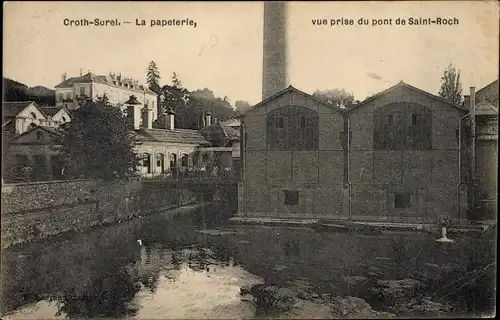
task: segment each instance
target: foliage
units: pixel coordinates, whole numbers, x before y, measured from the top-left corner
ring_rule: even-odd
[[[246,101],[239,100],[235,102],[235,109],[236,113],[240,115],[243,114],[248,111],[251,107],[250,103]]]
[[[55,91],[42,86],[29,87],[23,84],[13,80],[7,78],[3,78],[3,84],[4,90],[3,97],[3,101],[32,101],[36,102],[39,106],[53,106],[55,103]]]
[[[458,104],[462,104],[462,88],[460,80],[460,70],[458,70],[450,63],[448,67],[444,70],[443,75],[441,78],[441,87],[439,91],[439,96],[453,103]]]
[[[149,89],[156,93],[159,93],[160,89],[159,81],[161,78],[158,68],[158,67],[154,61],[151,61],[148,66],[147,71],[147,76],[146,76]]]
[[[212,91],[206,88],[202,90],[198,90],[191,92],[184,88],[178,74],[174,72],[172,78],[172,84],[163,86],[159,94],[163,96],[163,101],[159,105],[159,114],[165,113],[169,107],[176,113],[175,120],[175,125],[177,128],[194,129],[200,129],[203,125],[203,116],[206,112],[210,112],[212,117],[222,121],[234,117],[235,113],[227,97],[221,98],[216,97]],[[156,127],[164,127],[161,118],[153,124]]]
[[[109,179],[118,178],[133,175],[139,160],[134,153],[134,148],[137,144],[126,117],[118,108],[110,105],[105,97],[96,101],[82,101],[82,106],[73,112],[73,120],[61,128],[63,134],[60,142],[62,146],[60,151],[65,159],[68,175],[72,177],[81,176],[85,177]]]
[[[333,105],[339,107],[344,108],[348,108],[354,105],[354,97],[353,93],[348,92],[344,89],[327,89],[325,90],[317,90],[313,93],[313,97],[314,97],[322,101]]]

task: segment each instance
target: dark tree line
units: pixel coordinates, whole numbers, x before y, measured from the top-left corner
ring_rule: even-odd
[[[10,102],[17,101],[32,101],[36,102],[39,106],[51,106],[55,105],[55,91],[42,86],[29,87],[23,84],[8,78],[3,78],[3,96],[2,100]]]

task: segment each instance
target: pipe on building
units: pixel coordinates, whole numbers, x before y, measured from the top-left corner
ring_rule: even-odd
[[[462,139],[461,140],[462,132],[462,120],[470,115],[470,113],[465,114],[467,115],[462,116],[459,120],[458,127],[459,125],[458,138],[458,182],[456,187],[457,189],[457,219],[459,223],[460,221],[460,203],[461,199],[460,194],[460,188],[462,184],[462,172],[461,167],[462,163],[461,158],[462,147],[461,149]]]

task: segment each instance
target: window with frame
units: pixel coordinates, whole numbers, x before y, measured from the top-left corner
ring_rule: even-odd
[[[319,119],[317,111],[306,107],[290,105],[290,106],[280,107],[268,113],[267,118],[267,125],[266,129],[267,141],[267,149],[278,151],[317,151],[319,143]]]
[[[58,99],[59,101],[63,101],[64,97],[63,99],[63,93],[59,93],[58,95]]]
[[[85,95],[85,87],[80,87],[80,95],[83,96]]]
[[[394,196],[394,208],[410,208],[410,193],[395,193]]]
[[[284,121],[283,117],[280,117],[276,118],[275,124],[275,128],[281,129],[284,128]]]
[[[298,205],[299,203],[299,191],[293,190],[284,190],[285,200],[285,205]]]
[[[39,131],[37,133],[37,140],[42,140],[43,138],[43,132]]]

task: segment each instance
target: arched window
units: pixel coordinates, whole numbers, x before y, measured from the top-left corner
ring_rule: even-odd
[[[181,166],[186,167],[188,166],[188,161],[189,157],[187,153],[186,155],[185,152],[182,156],[181,161]]]
[[[151,155],[148,153],[144,153],[143,156],[143,167],[147,168],[147,173],[151,173]]]
[[[424,106],[414,103],[394,103],[386,105],[377,109],[374,114],[374,134],[373,138],[374,142],[374,148],[381,150],[425,150],[432,149],[432,113],[430,109]]]
[[[177,165],[177,155],[175,153],[171,153],[170,156],[170,167],[176,167]]]
[[[157,153],[156,158],[156,165],[157,167],[161,173],[164,172],[164,154],[160,153]]]
[[[33,112],[30,113],[31,117],[31,118],[36,119],[37,119],[37,117],[35,113]]]
[[[64,116],[61,118],[63,122],[66,122],[66,118]]]
[[[319,138],[319,120],[317,111],[301,106],[288,106],[276,109],[269,113],[267,117],[267,146],[268,150],[314,151],[318,150]]]

